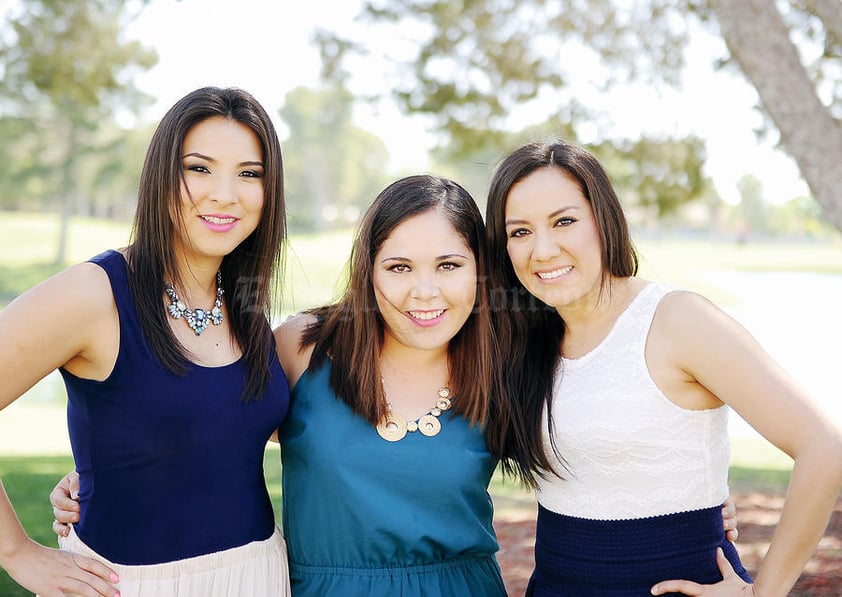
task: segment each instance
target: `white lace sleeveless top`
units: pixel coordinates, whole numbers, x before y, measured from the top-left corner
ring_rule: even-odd
[[[603,520],[640,518],[712,507],[723,503],[729,494],[727,480],[730,450],[727,426],[728,406],[705,410],[690,410],[679,407],[664,395],[651,378],[645,360],[645,345],[654,314],[660,301],[673,288],[659,283],[649,283],[621,315],[608,335],[597,347],[579,359],[561,359],[556,375],[553,406],[553,415],[558,450],[566,461],[568,473],[559,463],[557,470],[563,472],[564,480],[552,476],[540,480],[537,494],[539,503],[553,512],[577,517]],[[549,439],[545,423],[544,442],[548,446]]]

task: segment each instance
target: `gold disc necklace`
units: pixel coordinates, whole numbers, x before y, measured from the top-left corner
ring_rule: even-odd
[[[441,423],[438,418],[443,412],[451,408],[450,391],[448,387],[444,386],[438,390],[438,398],[434,407],[425,415],[414,421],[408,421],[402,416],[392,410],[391,402],[388,405],[389,411],[376,427],[377,433],[384,439],[391,442],[399,441],[409,432],[419,431],[423,435],[430,437],[437,435],[441,429]]]

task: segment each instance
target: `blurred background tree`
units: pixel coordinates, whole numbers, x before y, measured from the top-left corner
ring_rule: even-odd
[[[284,154],[285,188],[290,230],[297,231],[352,226],[377,192],[388,175],[388,150],[381,139],[355,125],[352,118],[354,98],[341,83],[334,83],[319,89],[298,88],[286,94],[284,107],[280,111],[281,118],[289,130],[289,134],[283,146]]]
[[[2,207],[32,207],[59,211],[61,224],[55,262],[62,263],[65,259],[69,216],[81,209],[108,213],[127,200],[135,185],[139,164],[131,135],[117,124],[119,117],[130,116],[151,99],[139,92],[132,82],[134,72],[152,67],[157,61],[156,53],[136,41],[123,39],[123,29],[143,3],[114,0],[21,0],[17,9],[0,32],[0,62],[2,69],[0,88],[0,131],[4,136],[2,147],[2,195],[10,204]],[[108,194],[96,194],[105,187]]]
[[[723,67],[739,68],[759,93],[759,107],[769,119],[763,134],[778,134],[781,143],[794,160],[830,222],[842,231],[842,129],[838,123],[842,107],[842,4],[837,0],[651,0],[642,3],[611,0],[368,0],[359,18],[373,27],[399,27],[415,50],[399,51],[390,91],[406,113],[425,115],[440,134],[441,146],[450,146],[449,152],[470,156],[494,147],[503,148],[526,137],[510,134],[512,114],[525,114],[552,99],[555,113],[544,114],[545,135],[561,130],[577,141],[583,128],[598,125],[600,118],[569,93],[570,65],[582,62],[581,46],[588,48],[605,68],[604,87],[635,80],[658,84],[678,85],[684,61],[684,48],[693,24],[719,30],[731,55],[722,58]],[[702,145],[691,142],[681,149],[696,152],[694,157],[661,164],[659,175],[641,177],[637,195],[642,203],[656,201],[661,215],[674,211],[682,200],[692,201],[707,184],[692,172],[683,174],[678,169],[704,160]],[[371,52],[366,39],[348,39],[323,31],[318,40],[338,54],[325,66],[325,78],[344,77],[343,60]],[[681,141],[666,139],[645,139],[626,149],[641,168],[656,154],[665,155]],[[688,192],[682,197],[675,195],[676,182],[686,176]]]
[[[644,132],[632,139],[611,136],[612,115],[582,101],[575,91],[584,83],[605,91],[630,82],[681,88],[686,46],[700,28],[721,36],[725,43],[719,66],[743,74],[756,88],[765,125],[756,133],[779,141],[794,159],[824,213],[818,220],[802,208],[788,207],[806,225],[842,229],[842,132],[838,123],[842,112],[842,3],[837,0],[644,0],[362,0],[358,36],[320,29],[313,38],[321,54],[322,84],[288,91],[279,113],[288,134],[283,139],[291,230],[299,231],[350,226],[384,182],[401,174],[389,169],[390,147],[354,121],[355,108],[393,100],[407,118],[420,119],[437,140],[429,158],[431,169],[461,181],[482,204],[493,165],[509,148],[527,140],[558,136],[587,145],[604,161],[640,229],[649,230],[666,222],[688,224],[697,231],[736,222],[724,212],[739,209],[725,204],[704,172],[707,151],[703,139],[691,135]],[[156,52],[126,36],[127,27],[154,0],[14,0],[0,26],[0,209],[53,210],[61,214],[62,228],[55,261],[64,261],[69,214],[127,218],[132,214],[142,158],[153,124],[138,121],[142,109],[153,101],[134,86],[135,76],[157,64]],[[774,212],[785,199],[771,190],[763,209]],[[769,216],[765,226],[783,231],[785,218]],[[372,88],[360,90],[359,75],[368,75]],[[384,50],[381,41],[391,33],[396,41]],[[658,104],[640,108],[657,113]]]

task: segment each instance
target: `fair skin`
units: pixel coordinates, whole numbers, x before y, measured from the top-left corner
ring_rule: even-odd
[[[108,377],[116,362],[120,336],[119,321],[108,276],[101,268],[88,262],[72,267],[27,291],[0,313],[0,375],[5,381],[0,387],[0,410],[15,400],[51,371],[62,367],[78,377],[102,381]],[[177,289],[179,297],[190,306],[212,306],[216,292],[216,273],[224,257],[256,229],[263,206],[262,152],[259,140],[248,127],[216,116],[196,124],[185,137],[183,162],[186,182],[180,207],[186,228],[174,249],[184,286]],[[88,596],[119,596],[114,584],[120,579],[104,565],[80,556],[44,547],[27,538],[0,484],[0,563],[19,584],[44,597],[56,597],[68,594]],[[210,326],[200,339],[180,320],[169,320],[174,333],[200,365],[215,366],[236,361],[242,351],[232,343],[226,317],[221,326]],[[166,304],[162,293],[162,310]]]
[[[716,554],[724,580],[714,585],[702,585],[684,580],[664,580],[651,589],[656,595],[674,591],[692,595],[756,595],[767,597],[787,595],[822,536],[842,483],[842,435],[743,327],[704,298],[691,292],[671,292],[660,303],[647,338],[645,357],[651,377],[669,400],[685,409],[702,410],[728,404],[768,440],[795,460],[786,503],[769,549],[751,586],[739,578],[721,553]],[[511,188],[506,205],[507,250],[517,276],[530,292],[555,308],[566,322],[561,354],[574,359],[588,353],[603,340],[621,313],[648,282],[637,278],[610,278],[600,300],[600,286],[603,274],[600,258],[600,242],[592,209],[577,183],[559,169],[549,168],[534,171]]]
[[[386,391],[393,410],[412,422],[427,413],[434,404],[438,389],[446,383],[448,374],[447,349],[450,341],[462,327],[469,316],[474,304],[477,274],[474,254],[446,218],[437,211],[429,211],[404,221],[394,229],[375,255],[373,280],[378,306],[385,323],[384,341],[381,356],[381,367]],[[312,346],[298,352],[301,333],[312,320],[311,316],[303,315],[292,318],[277,328],[275,333],[282,366],[292,387],[308,367]]]

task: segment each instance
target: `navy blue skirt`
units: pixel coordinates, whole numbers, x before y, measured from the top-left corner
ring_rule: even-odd
[[[723,580],[716,561],[716,548],[721,547],[737,574],[747,582],[753,582],[740,560],[734,545],[725,538],[720,507],[649,518],[626,520],[592,520],[556,514],[539,505],[535,547],[535,568],[525,595],[535,597],[563,596],[568,597],[638,597],[651,596],[650,588],[658,582],[671,579],[683,579],[705,584],[710,584]]]

